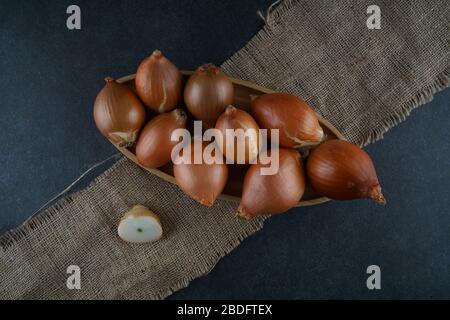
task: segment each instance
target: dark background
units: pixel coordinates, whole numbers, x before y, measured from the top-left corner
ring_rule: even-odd
[[[117,77],[133,73],[139,62],[158,47],[182,69],[192,69],[204,62],[221,63],[246,43],[262,27],[263,21],[255,14],[258,9],[265,10],[272,0],[244,1],[178,1],[2,1],[0,5],[0,128],[0,165],[0,234],[19,225],[44,203],[63,189],[93,164],[115,153],[115,149],[96,130],[91,115],[93,101],[106,75]],[[264,229],[247,239],[235,250],[220,261],[210,274],[193,281],[189,287],[174,294],[171,298],[400,298],[450,298],[450,166],[449,111],[450,89],[436,95],[433,102],[413,112],[409,119],[386,134],[385,139],[366,148],[374,160],[388,203],[387,207],[380,207],[369,201],[333,202],[313,207],[296,209],[267,221]],[[382,273],[382,290],[372,292],[366,288],[366,268],[373,264],[380,265]],[[66,8],[71,4],[80,5],[82,13],[82,30],[70,31],[66,29]],[[87,177],[77,188],[81,188],[111,163]]]

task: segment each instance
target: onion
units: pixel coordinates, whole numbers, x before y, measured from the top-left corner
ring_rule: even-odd
[[[146,114],[144,106],[129,87],[118,83],[111,78],[105,78],[106,84],[96,97],[93,110],[94,119],[97,127],[102,134],[114,143],[122,147],[127,146],[131,146],[136,141],[139,131],[145,122]]]
[[[165,57],[159,50],[155,50],[152,54],[140,64],[137,70],[135,79],[136,91],[146,106],[156,112],[163,113],[171,110],[177,106],[182,92],[182,76],[178,68]]]
[[[118,233],[121,239],[127,242],[134,243],[141,243],[152,242],[158,240],[162,237],[163,232],[159,217],[147,208],[141,205],[136,205],[128,212],[124,216],[121,220],[118,227]]]
[[[386,201],[381,191],[381,187],[379,183],[373,163],[368,154],[363,150],[357,146],[349,142],[341,140],[330,140],[325,142],[312,151],[307,160],[307,174],[313,188],[319,193],[329,198],[339,200],[346,200],[364,198],[370,198],[380,204],[384,205]]]
[[[199,67],[193,75],[189,78],[184,91],[184,99],[188,109],[196,119],[202,120],[204,128],[209,128],[213,127],[217,119],[227,106],[233,102],[234,98],[234,89],[231,80],[217,67],[212,64],[206,64]]]
[[[283,149],[279,149],[279,168],[277,173],[273,175],[262,175],[260,168],[269,166],[258,163],[252,165],[247,172],[244,179],[242,198],[236,213],[239,216],[246,219],[250,219],[258,215],[263,215],[267,214],[271,215],[283,213],[296,205],[303,195],[305,188],[305,178],[300,154],[296,150]]]
[[[219,163],[206,164],[203,160],[201,164],[194,164],[193,160],[190,164],[182,163],[178,164],[174,164],[174,176],[179,187],[189,196],[200,203],[206,206],[211,207],[216,199],[222,192],[226,184],[228,176],[228,169],[226,164],[217,164]],[[189,149],[190,153],[189,155],[192,161],[195,149],[193,143]],[[205,148],[206,144],[202,143],[202,150]],[[184,148],[183,152],[187,150]]]
[[[324,134],[317,117],[315,113],[308,104],[299,98],[290,94],[284,93],[272,93],[262,95],[252,99],[251,106],[251,113],[262,128],[269,129],[279,129],[280,145],[289,148],[296,148],[314,145],[318,144],[322,139]]]
[[[171,141],[172,132],[177,129],[186,127],[186,121],[187,117],[185,112],[180,109],[176,109],[168,113],[164,113],[159,115],[154,118],[145,126],[140,135],[136,147],[136,156],[139,163],[143,166],[149,168],[157,168],[164,165],[170,161],[172,148],[179,142],[175,141]]]
[[[256,159],[259,152],[259,127],[255,120],[246,112],[229,105],[224,112],[217,120],[215,128],[219,130],[222,134],[222,141],[219,141],[218,145],[221,151],[230,163],[247,164]],[[233,132],[237,134],[247,135],[240,138],[234,137],[234,139],[228,139],[227,135],[233,134]],[[241,159],[237,158],[242,152]],[[229,155],[228,150],[233,153]],[[231,138],[234,136],[228,136]],[[229,129],[227,134],[227,129]]]

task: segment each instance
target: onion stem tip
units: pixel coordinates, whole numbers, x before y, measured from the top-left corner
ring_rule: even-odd
[[[246,212],[246,210],[241,206],[239,206],[235,213],[236,216],[240,218],[245,220],[249,220],[252,219],[252,216]]]
[[[379,204],[382,205],[386,205],[387,202],[384,196],[381,191],[381,187],[379,185],[374,187],[369,191],[369,197]]]
[[[153,51],[152,56],[156,57],[158,58],[162,56],[162,52],[158,49],[157,49]]]

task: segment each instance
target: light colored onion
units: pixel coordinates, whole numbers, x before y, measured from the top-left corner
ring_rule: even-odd
[[[163,229],[159,217],[152,211],[141,205],[136,205],[128,212],[124,216],[121,220],[118,227],[118,233],[121,239],[127,242],[134,243],[145,243],[157,241],[163,236]]]

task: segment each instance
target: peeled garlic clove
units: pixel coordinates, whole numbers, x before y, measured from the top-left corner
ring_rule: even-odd
[[[197,120],[202,120],[204,128],[213,128],[217,119],[227,106],[233,103],[234,97],[234,89],[232,81],[221,71],[221,69],[212,64],[204,64],[197,69],[189,78],[184,89],[184,100],[188,109]]]
[[[329,198],[339,200],[347,200],[363,198],[370,198],[380,204],[384,205],[386,201],[381,191],[381,189],[373,163],[368,154],[363,150],[357,146],[349,142],[341,140],[330,140],[321,144],[311,152],[307,160],[307,175],[312,186],[317,192]]]
[[[151,242],[161,239],[163,232],[162,227],[158,216],[147,208],[140,205],[136,205],[122,218],[118,227],[118,233],[121,239],[127,242],[134,243],[142,243]]]
[[[179,142],[171,140],[171,136],[175,129],[186,128],[186,123],[187,117],[185,112],[180,109],[176,109],[168,113],[164,113],[159,115],[154,118],[145,126],[140,135],[136,147],[136,156],[139,163],[145,167],[150,168],[157,168],[163,166],[171,160],[171,156],[172,148]]]
[[[296,150],[283,149],[279,149],[279,170],[273,175],[261,175],[261,168],[270,166],[258,163],[251,166],[245,175],[244,180],[242,196],[240,204],[236,212],[237,215],[247,220],[259,215],[271,215],[283,213],[297,204],[303,195],[305,188],[305,177],[300,155]]]
[[[144,107],[132,90],[127,86],[118,83],[110,77],[105,78],[106,84],[97,96],[94,105],[93,113],[95,122],[97,127],[102,134],[114,143],[120,146],[130,146],[134,144],[137,138],[139,131],[145,122],[146,114]]]
[[[218,163],[206,164],[203,160],[201,164],[185,163],[174,164],[174,176],[180,189],[193,199],[205,206],[210,207],[212,206],[216,199],[222,192],[225,187],[228,177],[228,166],[224,163]],[[195,151],[194,144],[192,144],[190,149],[191,154],[189,155],[193,160]],[[207,145],[203,142],[203,148]]]
[[[259,127],[255,120],[246,112],[244,110],[238,109],[230,105],[226,109],[224,113],[217,120],[215,128],[219,130],[222,134],[222,140],[218,144],[221,151],[226,158],[231,162],[237,164],[248,164],[258,156],[259,150]],[[245,136],[241,138],[227,139],[232,137],[227,134],[228,129],[233,130],[234,133],[241,133]],[[229,154],[230,150],[233,154]]]
[[[319,143],[322,139],[324,134],[323,130],[320,125],[317,117],[312,108],[304,101],[293,95],[285,93],[271,93],[252,98],[251,107],[251,112],[260,126],[266,129],[279,129],[280,146],[290,148],[297,148],[315,145]]]
[[[146,106],[156,112],[161,113],[169,111],[176,107],[179,101],[182,91],[182,76],[178,68],[163,55],[160,50],[155,50],[152,54],[139,65],[136,73],[135,84],[137,93]]]

